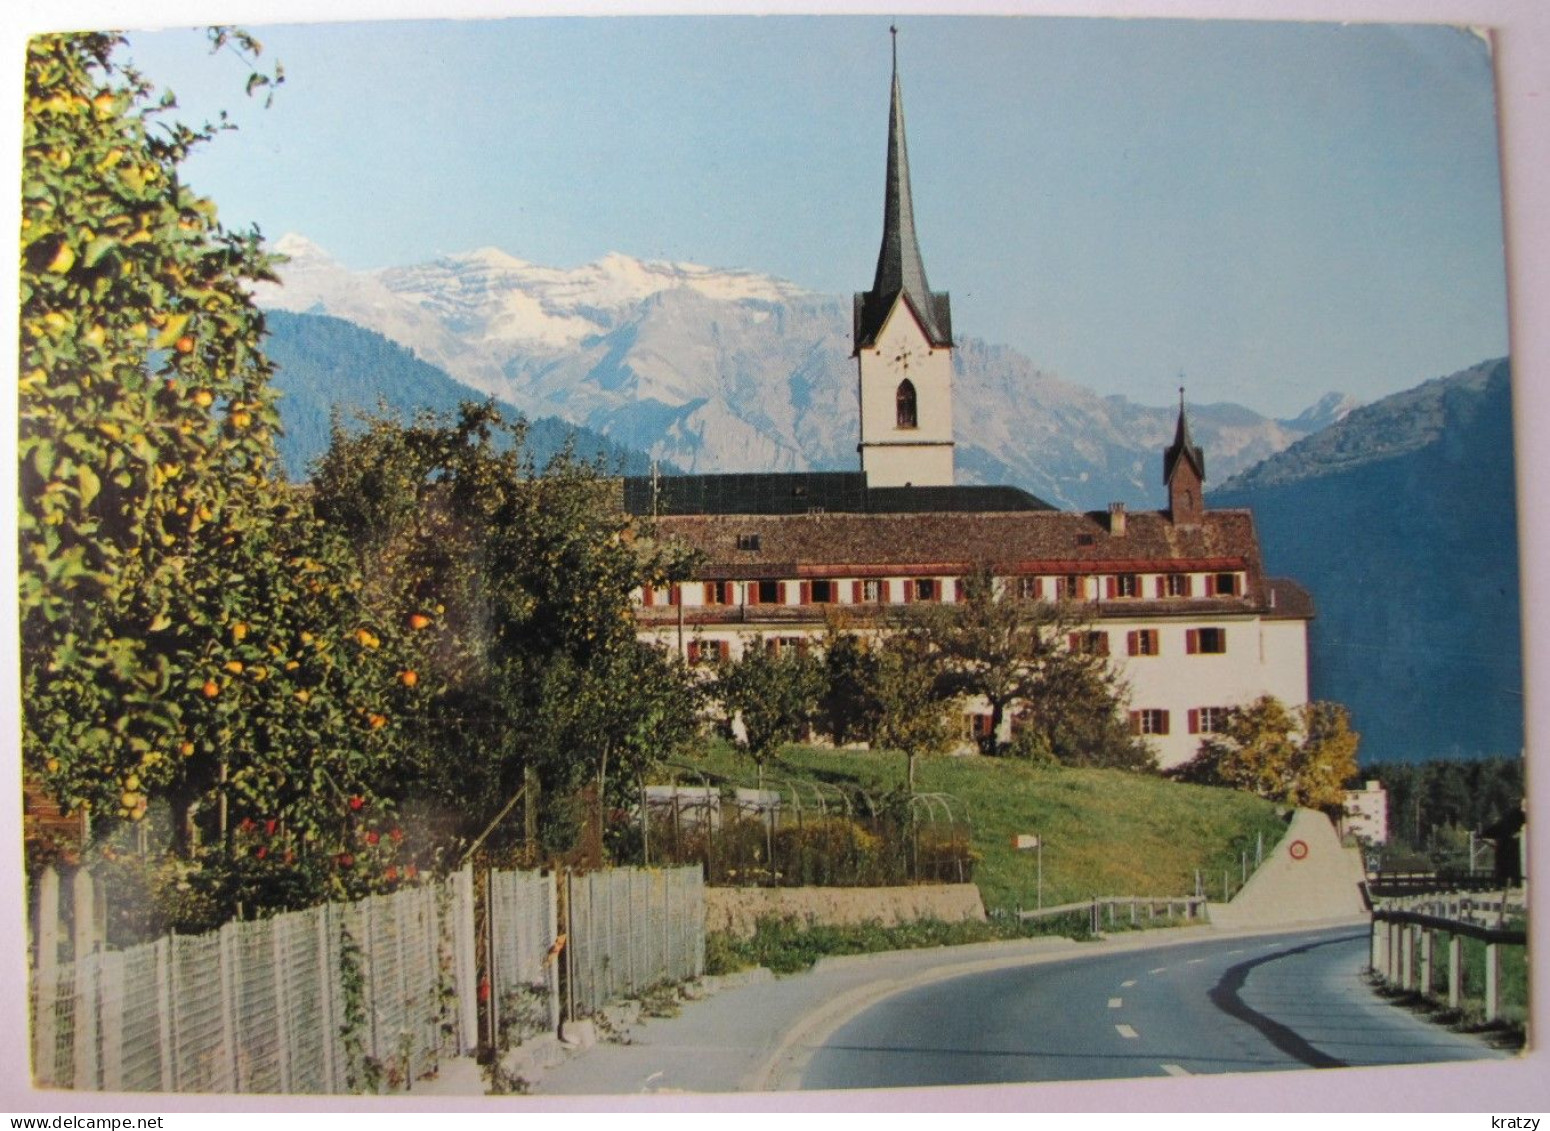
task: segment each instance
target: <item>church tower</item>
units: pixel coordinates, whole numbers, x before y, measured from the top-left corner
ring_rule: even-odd
[[[914,226],[902,100],[897,64],[897,28],[889,29],[894,37],[891,100],[889,119],[883,237],[872,289],[854,296],[853,338],[859,371],[861,469],[872,487],[952,485],[954,481],[952,409],[952,340],[949,295],[930,291]]]
[[[1169,507],[1171,519],[1175,525],[1200,525],[1204,514],[1203,489],[1205,470],[1203,449],[1192,442],[1184,406],[1184,391],[1181,387],[1179,413],[1175,437],[1172,444],[1164,453],[1164,481],[1169,493]]]

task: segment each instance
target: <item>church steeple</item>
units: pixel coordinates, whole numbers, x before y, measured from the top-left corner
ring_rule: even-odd
[[[1204,514],[1203,489],[1205,474],[1204,454],[1202,448],[1194,444],[1190,433],[1184,403],[1184,389],[1181,385],[1179,412],[1173,444],[1164,452],[1164,482],[1168,489],[1171,518],[1175,524],[1193,525],[1200,522]]]
[[[915,229],[902,99],[897,60],[897,28],[889,28],[893,36],[893,58],[884,209],[884,229],[872,289],[854,296],[854,346],[857,351],[872,344],[898,298],[906,299],[932,346],[950,347],[952,343],[949,295],[930,292]]]

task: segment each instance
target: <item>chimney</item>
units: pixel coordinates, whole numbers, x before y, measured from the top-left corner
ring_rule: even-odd
[[[1121,502],[1114,502],[1109,504],[1109,531],[1112,537],[1124,537],[1126,532],[1126,513],[1125,504]]]

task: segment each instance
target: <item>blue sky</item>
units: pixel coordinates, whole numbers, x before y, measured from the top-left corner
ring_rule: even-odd
[[[1182,371],[1193,401],[1237,400],[1272,414],[1293,414],[1329,388],[1371,399],[1507,351],[1499,178],[1490,55],[1480,38],[1449,27],[924,16],[901,19],[900,51],[919,230],[933,286],[952,292],[958,333],[1011,344],[1065,378],[1150,403],[1169,403]],[[199,32],[136,33],[131,54],[147,74],[176,92],[189,117],[228,108],[241,125],[191,162],[190,182],[216,199],[227,222],[307,235],[352,268],[380,268],[491,244],[533,262],[572,267],[612,251],[770,272],[816,290],[844,294],[868,285],[879,239],[889,60],[887,17],[532,19],[254,27],[288,78],[270,110],[244,102],[239,61],[209,55]]]

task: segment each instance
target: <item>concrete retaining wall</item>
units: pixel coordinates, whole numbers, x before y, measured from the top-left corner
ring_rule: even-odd
[[[706,931],[724,931],[751,938],[759,918],[793,918],[825,925],[850,925],[876,921],[889,926],[929,918],[945,921],[984,920],[986,916],[978,888],[970,883],[886,888],[705,888]]]
[[[1230,904],[1210,904],[1209,915],[1214,925],[1237,928],[1264,927],[1353,919],[1366,914],[1360,888],[1364,875],[1360,850],[1344,847],[1332,822],[1323,813],[1302,809],[1294,813],[1286,834]]]

